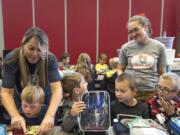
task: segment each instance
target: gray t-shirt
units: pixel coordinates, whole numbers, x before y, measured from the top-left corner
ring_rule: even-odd
[[[153,39],[149,39],[148,43],[145,45],[139,43],[134,40],[131,41],[123,45],[121,49],[120,56],[120,64],[125,65],[126,69],[125,72],[126,72],[134,76],[138,85],[138,90],[141,91],[152,91],[156,89],[154,88],[157,83],[159,74],[158,73],[158,67],[161,66],[166,66],[166,60],[165,47],[162,43],[158,41]]]

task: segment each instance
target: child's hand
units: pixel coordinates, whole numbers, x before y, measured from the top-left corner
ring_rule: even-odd
[[[86,104],[82,101],[77,101],[79,102],[75,102],[72,107],[70,111],[70,115],[72,116],[76,116],[80,114],[78,113],[81,113],[85,108],[86,110]]]
[[[160,98],[160,104],[161,106],[167,114],[169,116],[173,115],[175,112],[175,108],[174,104],[170,103],[171,102],[166,101],[162,98]]]

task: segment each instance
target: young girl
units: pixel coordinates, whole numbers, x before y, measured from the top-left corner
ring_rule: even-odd
[[[70,65],[69,66],[70,58],[70,54],[67,52],[63,52],[61,56],[60,61],[58,64],[60,70],[63,71],[61,70],[65,70],[69,69]]]
[[[117,118],[117,114],[128,115],[142,116],[144,118],[149,118],[149,115],[148,106],[145,104],[137,101],[135,97],[137,91],[136,87],[136,83],[134,78],[126,73],[122,73],[122,74],[118,76],[115,82],[115,90],[116,100],[112,102],[111,107],[111,114],[112,120],[115,118]]]
[[[78,57],[77,61],[76,70],[74,71],[81,73],[84,77],[86,81],[88,84],[88,90],[94,90],[95,88],[95,83],[94,85],[95,81],[94,83],[95,79],[95,73],[94,68],[93,68],[91,63],[91,59],[89,55],[90,54],[85,53],[81,53]]]

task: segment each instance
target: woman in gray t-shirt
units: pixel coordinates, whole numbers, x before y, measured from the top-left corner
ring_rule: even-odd
[[[155,92],[155,84],[157,84],[158,79],[159,75],[165,73],[166,62],[165,47],[162,43],[158,41],[151,38],[150,36],[152,32],[151,28],[151,24],[148,18],[144,16],[137,15],[130,18],[130,19],[127,24],[128,29],[128,33],[130,37],[131,41],[128,42],[123,45],[121,49],[120,58],[120,70],[124,72],[127,72],[135,76],[138,86],[137,100],[138,99],[145,101],[149,96],[150,97],[154,96]]]

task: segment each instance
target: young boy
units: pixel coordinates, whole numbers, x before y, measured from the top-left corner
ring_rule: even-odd
[[[116,99],[115,94],[115,80],[117,77],[118,73],[119,59],[118,57],[113,57],[115,58],[110,58],[109,61],[109,65],[111,69],[112,70],[107,71],[104,78],[103,83],[104,89],[107,90],[110,96],[110,100],[112,101]]]
[[[156,86],[157,94],[158,95],[153,98],[148,99],[147,102],[150,108],[151,116],[154,120],[155,119],[157,118],[163,125],[163,122],[168,122],[168,120],[172,117],[180,116],[180,98],[179,94],[180,84],[180,78],[174,73],[169,73],[171,72],[167,73],[166,73],[160,76],[159,79],[158,83]],[[161,121],[162,120],[164,121]]]
[[[61,56],[60,61],[58,64],[59,65],[59,69],[62,71],[63,70],[69,69],[70,65],[69,66],[70,58],[70,54],[67,52],[63,52]]]
[[[63,106],[64,113],[63,117],[63,121],[61,125],[63,130],[69,133],[77,133],[79,129],[78,124],[77,118],[82,111],[86,108],[86,106],[84,102],[80,101],[80,96],[87,91],[87,83],[84,78],[80,73],[76,72],[65,76],[64,77],[62,80],[63,92],[65,93],[69,93],[68,99],[65,100]]]
[[[83,132],[80,132],[78,122],[78,117],[81,112],[85,109],[86,109],[86,104],[82,101],[80,101],[80,97],[87,91],[87,83],[84,78],[80,73],[76,72],[71,74],[70,74],[66,76],[62,79],[63,92],[65,93],[69,93],[69,98],[64,101],[64,106],[63,111],[64,109],[63,121],[61,125],[63,131],[70,133],[79,134],[79,133],[81,134]],[[100,132],[86,132],[83,134],[88,135],[104,135],[104,133]],[[65,132],[64,134],[66,134]]]
[[[47,110],[47,106],[42,103],[44,103],[44,99],[45,95],[43,90],[40,86],[36,86],[30,85],[24,88],[21,94],[22,105],[21,106],[20,110],[19,110],[21,115],[23,116],[26,122],[26,125],[40,125],[45,115]]]
[[[137,91],[136,86],[137,88],[136,83],[134,78],[126,73],[123,73],[117,77],[115,81],[115,92],[116,100],[112,102],[111,107],[111,119],[117,118],[117,114],[128,115],[141,116],[144,118],[149,118],[149,115],[148,106],[145,104],[137,101],[135,97]]]
[[[99,55],[98,62],[95,66],[95,69],[97,74],[104,74],[108,71],[108,67],[106,63],[107,59],[107,55],[104,53],[102,53]]]

